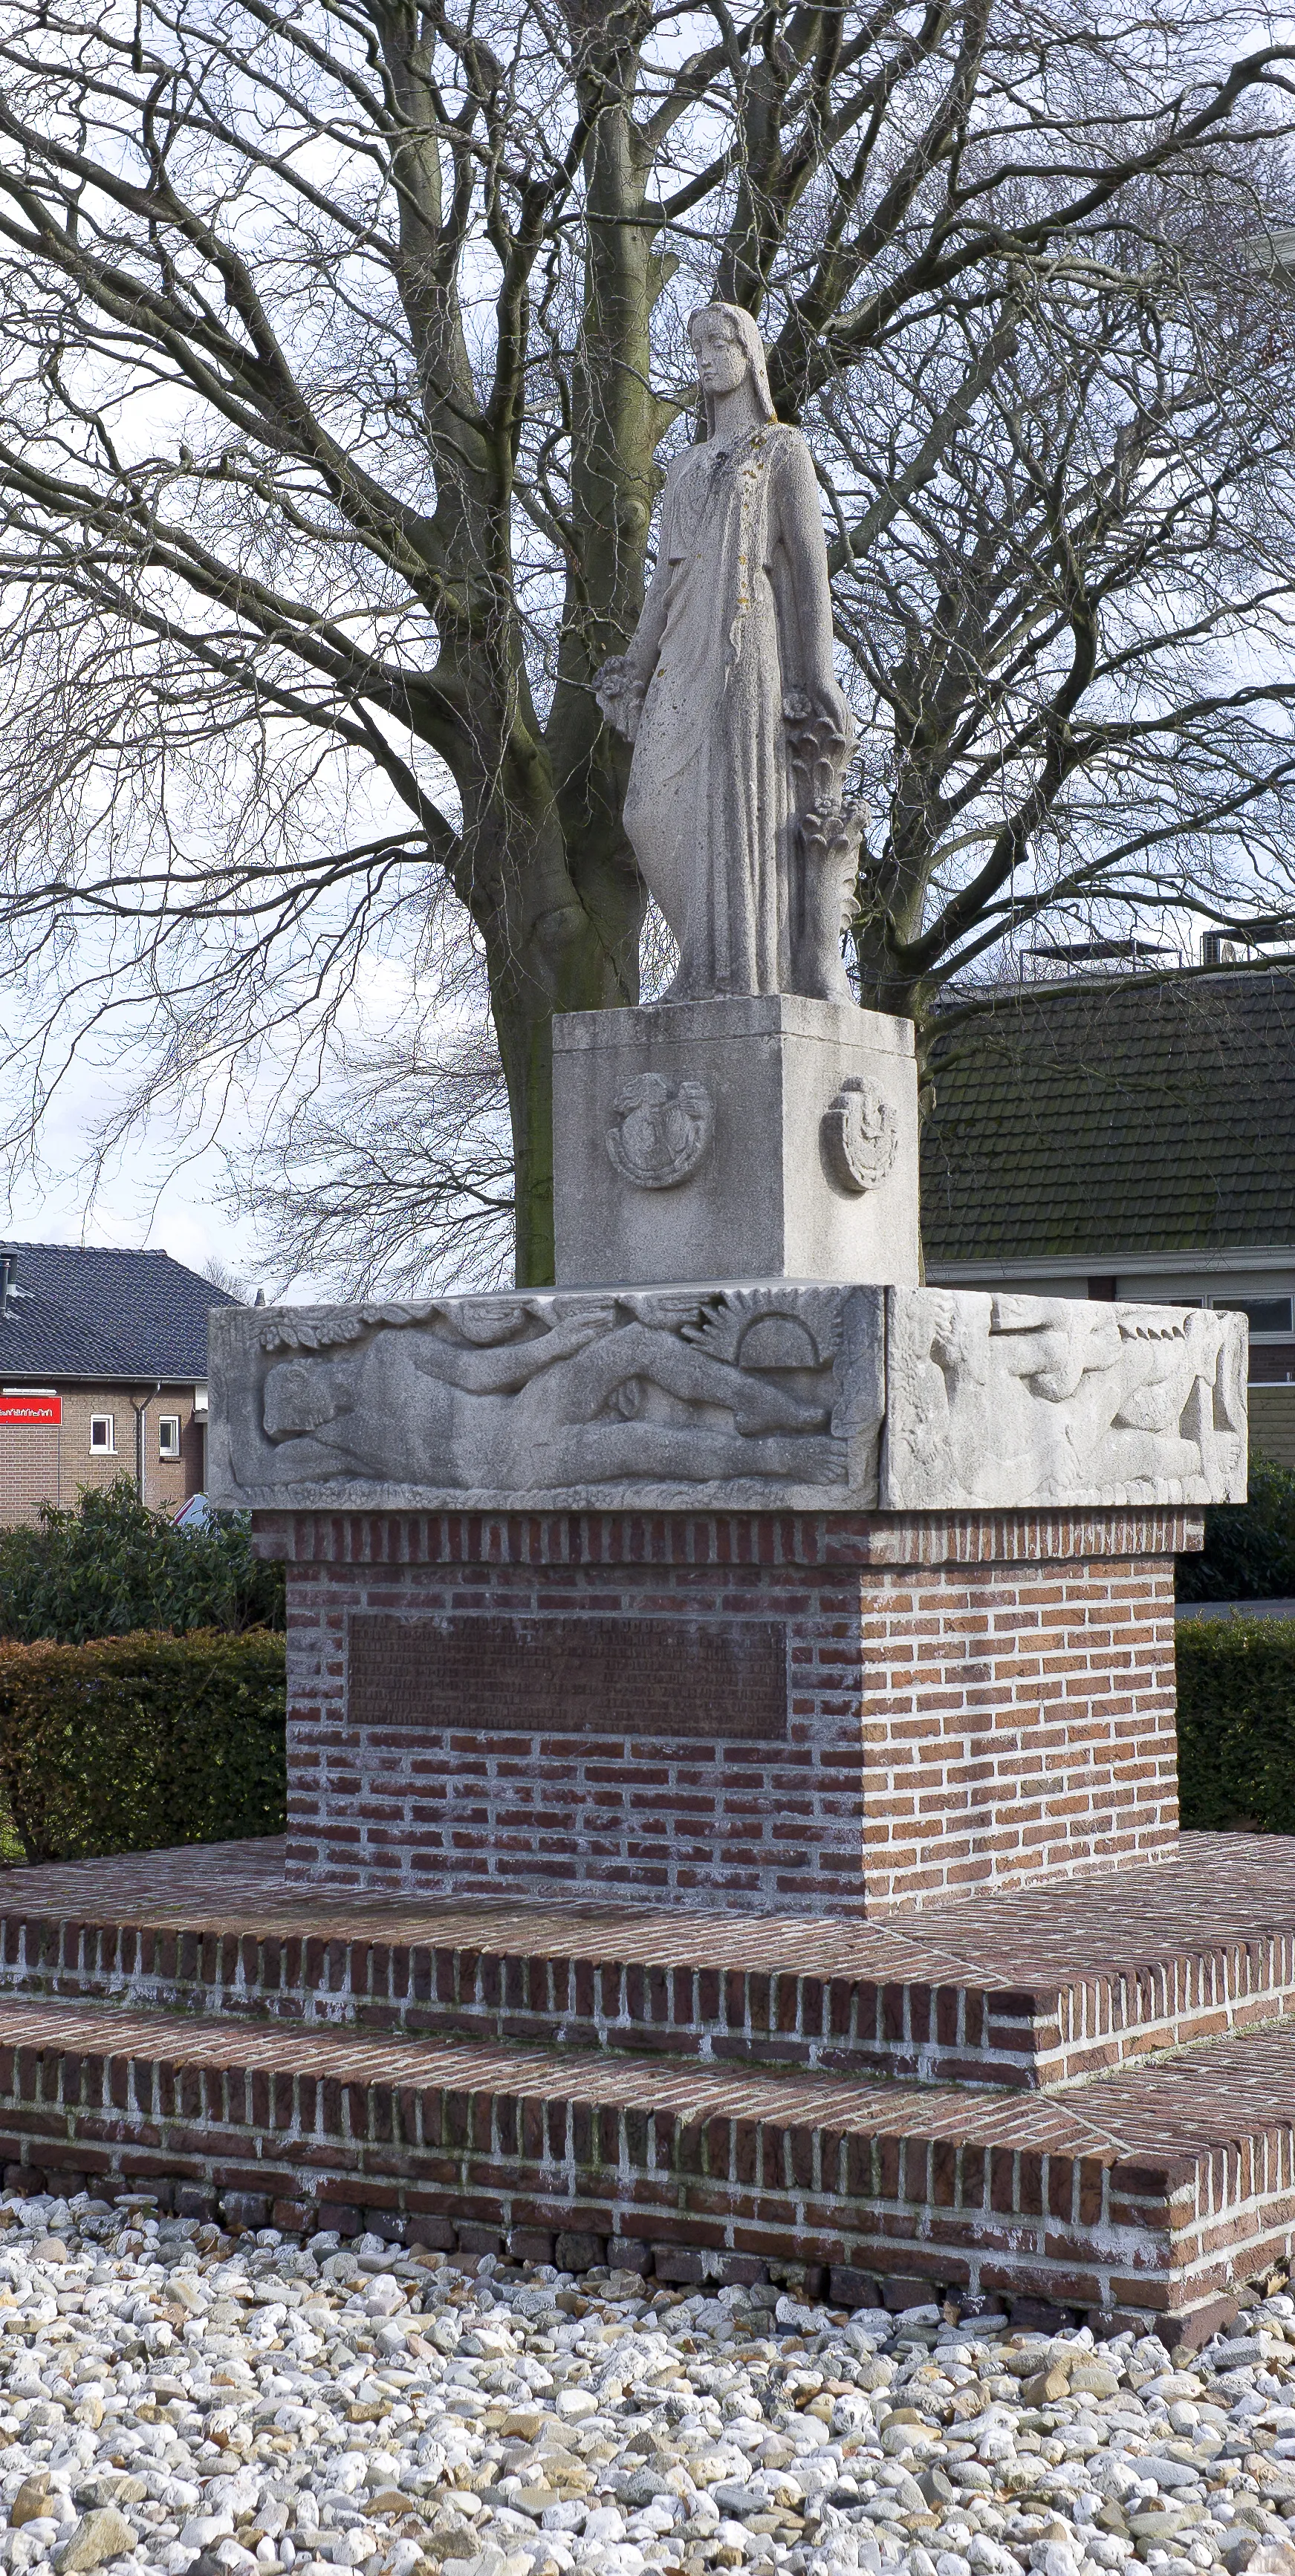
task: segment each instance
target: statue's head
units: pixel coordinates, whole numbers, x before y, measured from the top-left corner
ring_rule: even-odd
[[[764,345],[756,321],[746,309],[722,302],[695,309],[688,322],[689,336],[697,356],[707,436],[714,434],[716,398],[735,391],[745,381],[750,393],[753,421],[773,421],[776,417],[770,391]]]

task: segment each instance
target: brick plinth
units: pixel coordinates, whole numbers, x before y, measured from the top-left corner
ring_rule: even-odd
[[[929,1907],[873,1925],[694,1911],[327,1896],[284,1884],[281,1845],[231,1846],[6,1872],[0,1921],[0,2156],[58,2188],[185,2190],[243,2225],[367,2227],[469,2257],[506,2250],[584,2270],[607,2256],[670,2280],[748,2278],[803,2262],[843,2305],[950,2295],[1049,2303],[1104,2325],[1153,2316],[1200,2321],[1246,2277],[1290,2255],[1295,2236],[1295,1841],[1190,1835],[1179,1861]]]
[[[932,1907],[875,1924],[667,1909],[325,1896],[285,1882],[280,1840],[9,1871],[0,1874],[0,1994],[56,2002],[106,2002],[136,2010],[280,2021],[308,2028],[591,2051],[708,2064],[1049,2091],[1295,2014],[1295,1840],[1198,1833],[1183,1836],[1177,1861]]]
[[[502,2250],[513,2236],[561,2230],[664,2254],[681,2251],[722,2276],[725,2259],[816,2262],[870,2285],[907,2280],[938,2290],[1039,2297],[1093,2315],[1190,2312],[1289,2248],[1295,2219],[1295,2087],[1289,2037],[1280,2033],[1215,2044],[1194,2068],[1143,2069],[1055,2099],[641,2065],[600,2058],[204,2023],[92,2007],[0,2005],[0,2149],[50,2175],[200,2178],[228,2192],[301,2203],[325,2219],[337,2204],[440,2225],[470,2251]]]
[[[1172,1554],[1200,1543],[1199,1515],[1150,1511],[907,1515],[258,1515],[257,1544],[289,1562],[290,1881],[323,1889],[637,1902],[812,1916],[878,1916],[968,1893],[1173,1858],[1177,1845]]]

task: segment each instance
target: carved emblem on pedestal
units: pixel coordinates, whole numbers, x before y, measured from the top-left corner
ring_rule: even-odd
[[[683,1080],[674,1091],[663,1076],[650,1072],[624,1084],[615,1097],[613,1119],[606,1132],[607,1152],[617,1172],[631,1185],[645,1189],[666,1189],[682,1183],[697,1170],[710,1148],[715,1113],[710,1093],[700,1080]]]
[[[832,1176],[843,1189],[860,1195],[879,1185],[888,1176],[897,1154],[898,1138],[893,1111],[876,1086],[859,1076],[847,1077],[822,1119],[823,1152]]]

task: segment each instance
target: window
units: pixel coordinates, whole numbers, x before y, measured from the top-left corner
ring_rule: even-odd
[[[1217,1298],[1213,1301],[1217,1308],[1246,1314],[1252,1334],[1288,1334],[1292,1332],[1292,1297],[1253,1297],[1241,1296],[1227,1299]]]
[[[160,1415],[158,1425],[158,1452],[160,1460],[177,1460],[180,1455],[180,1439],[181,1425],[179,1415]]]
[[[90,1445],[92,1452],[115,1455],[115,1417],[111,1414],[97,1414],[91,1416],[90,1429]]]

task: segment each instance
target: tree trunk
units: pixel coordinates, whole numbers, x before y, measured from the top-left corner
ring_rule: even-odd
[[[527,802],[529,811],[493,803],[478,834],[471,907],[485,947],[491,1004],[507,1088],[515,1163],[515,1276],[518,1287],[544,1286],[554,1280],[552,1093],[552,1019],[562,1012],[615,1007],[637,999],[637,944],[645,902],[640,878],[617,864],[615,851],[598,875],[598,911],[582,903],[573,884],[553,786],[540,760]]]

